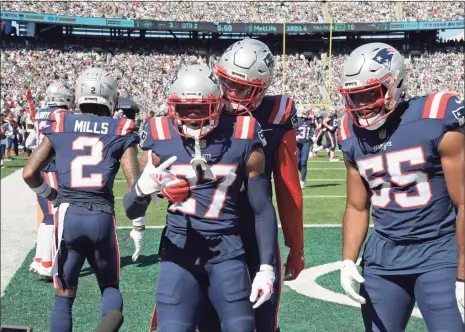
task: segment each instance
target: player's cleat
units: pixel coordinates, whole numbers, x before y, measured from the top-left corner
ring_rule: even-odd
[[[337,157],[333,157],[328,160],[331,162],[336,162],[340,161]]]
[[[42,265],[40,265],[39,270],[38,268],[37,273],[41,276],[48,278],[52,278],[52,271],[51,273],[52,268],[51,266],[49,267],[45,267]]]
[[[33,273],[38,273],[38,271],[40,267],[41,266],[40,261],[38,261],[34,260],[30,265],[29,267],[29,271]]]

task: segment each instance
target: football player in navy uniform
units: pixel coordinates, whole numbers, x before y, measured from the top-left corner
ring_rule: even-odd
[[[295,103],[290,97],[280,95],[264,96],[274,77],[274,56],[266,45],[257,39],[244,39],[233,44],[223,53],[216,66],[216,74],[221,83],[225,101],[224,112],[234,115],[251,114],[261,126],[263,135],[267,143],[264,148],[266,160],[265,170],[268,177],[274,179],[275,189],[279,215],[285,239],[285,244],[290,250],[286,264],[284,280],[294,280],[304,268],[303,213],[302,195],[296,155],[297,147],[295,128],[298,124]],[[275,274],[274,292],[270,300],[255,310],[255,328],[257,332],[279,331],[278,316],[282,279],[282,265],[279,253],[279,244],[275,243],[278,250],[277,260],[273,262]],[[259,253],[255,233],[252,209],[247,201],[247,195],[242,195],[241,211],[242,237],[244,242],[249,273],[252,278],[260,271]],[[199,331],[220,331],[207,307]]]
[[[298,125],[296,130],[297,148],[297,157],[300,175],[300,184],[302,189],[304,188],[306,180],[307,172],[307,162],[309,157],[311,144],[314,133],[313,127],[314,128],[312,116],[307,112],[303,112],[298,115]]]
[[[44,138],[28,160],[23,171],[24,180],[34,192],[52,202],[57,209],[54,216],[54,243],[52,271],[55,289],[54,305],[51,314],[50,331],[72,331],[72,306],[75,299],[80,271],[86,259],[94,271],[101,291],[101,313],[103,317],[112,309],[121,311],[123,303],[119,287],[120,260],[115,221],[113,186],[115,177],[121,165],[130,187],[139,175],[139,166],[137,158],[137,146],[139,139],[133,121],[125,119],[119,120],[110,118],[117,102],[117,83],[106,70],[95,68],[84,70],[76,82],[76,106],[83,114],[72,114],[65,112],[52,112],[49,124],[41,128]],[[41,177],[41,171],[48,162],[54,156],[59,187],[57,192]]]
[[[354,50],[345,62],[339,91],[345,100],[346,111],[339,129],[338,138],[347,170],[347,199],[343,225],[343,261],[341,269],[341,284],[348,296],[360,304],[366,331],[404,331],[416,301],[429,331],[464,332],[463,316],[465,265],[464,186],[465,154],[464,126],[465,114],[463,102],[452,93],[438,92],[422,97],[402,101],[407,81],[404,58],[395,48],[383,43],[369,43]],[[368,229],[371,202],[374,231],[366,243],[362,258],[363,278],[357,270],[356,262]],[[355,283],[361,283],[359,295],[354,288]]]
[[[70,112],[74,101],[74,93],[64,81],[59,80],[54,82],[46,89],[45,100],[44,100],[46,107],[40,108],[36,111],[33,103],[29,103],[29,111],[34,122],[34,130],[28,137],[25,144],[27,149],[32,150],[39,146],[43,136],[42,129],[49,125],[50,117],[51,113],[66,112]],[[38,203],[42,213],[42,219],[37,231],[36,251],[34,259],[30,266],[30,271],[45,277],[51,278],[53,240],[52,239],[54,227],[53,218],[53,209],[52,202],[37,194]],[[54,189],[58,188],[55,164],[53,159],[49,164],[45,165],[42,171],[42,176],[48,185]]]
[[[170,168],[171,174],[188,182],[189,192],[184,200],[174,200],[169,191],[163,191],[170,202],[168,209],[166,230],[162,238],[163,250],[156,295],[156,316],[152,321],[151,331],[157,326],[161,332],[194,332],[198,325],[204,302],[208,299],[218,314],[223,332],[250,332],[254,330],[253,308],[264,306],[272,294],[275,277],[272,264],[276,261],[277,221],[272,202],[270,182],[265,172],[265,160],[259,126],[254,118],[249,116],[222,116],[222,94],[214,74],[207,65],[183,66],[176,74],[169,89],[168,108],[169,117],[155,117],[146,123],[140,147],[145,150],[140,165],[154,166],[171,159],[173,155],[177,158]],[[252,214],[255,218],[254,224],[259,256],[259,269],[251,279],[248,273],[240,231],[239,205],[243,203],[241,187],[245,187]],[[128,218],[138,218],[145,214],[145,209],[151,198],[136,185],[131,192],[125,195],[123,202]]]
[[[317,134],[316,139],[314,146],[318,147],[313,150],[317,152],[323,148],[327,149],[330,162],[336,162],[340,160],[336,157],[335,157],[334,153],[336,146],[335,134],[337,129],[337,117],[333,111],[329,111],[325,117],[323,118],[321,114],[319,114],[318,119],[320,129]],[[322,140],[325,136],[326,143],[322,146]]]

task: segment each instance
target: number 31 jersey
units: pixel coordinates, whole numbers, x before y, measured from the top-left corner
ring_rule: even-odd
[[[113,186],[115,177],[119,170],[121,157],[126,149],[139,143],[139,137],[133,121],[126,119],[114,119],[106,117],[60,112],[61,113],[52,113],[49,126],[42,129],[43,134],[47,136],[51,142],[56,154],[55,160],[59,186],[57,203],[68,203],[94,210],[114,214],[114,203]]]
[[[218,125],[212,132],[200,139],[201,154],[207,163],[206,171],[195,170],[190,163],[194,156],[194,140],[182,136],[177,133],[171,120],[166,117],[156,117],[147,122],[142,133],[141,147],[158,155],[162,162],[175,155],[178,159],[172,164],[170,171],[178,177],[187,179],[191,187],[190,197],[185,202],[172,204],[168,207],[167,223],[171,231],[180,234],[186,234],[187,229],[193,229],[205,236],[233,234],[238,232],[239,207],[237,202],[242,185],[246,177],[245,166],[253,149],[262,145],[259,126],[254,118],[246,116],[236,117],[224,115],[220,117]]]
[[[371,131],[356,127],[346,114],[343,118],[338,133],[339,144],[346,161],[356,166],[362,176],[367,182],[371,191],[372,216],[376,232],[393,241],[426,241],[455,233],[456,210],[449,196],[438,150],[440,142],[446,132],[463,126],[465,120],[464,104],[454,94],[440,92],[423,97],[413,99],[399,105],[380,129]]]

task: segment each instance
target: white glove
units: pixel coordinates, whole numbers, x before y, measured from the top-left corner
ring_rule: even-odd
[[[462,319],[462,321],[464,321],[465,322],[464,312],[465,312],[464,308],[465,300],[464,301],[465,294],[464,296],[465,288],[465,283],[462,281],[456,281],[456,291],[455,291],[457,303]]]
[[[365,280],[360,274],[355,263],[350,260],[346,260],[341,263],[343,264],[340,270],[341,274],[340,278],[341,282],[341,285],[348,297],[360,304],[365,304],[366,300],[355,291],[354,287],[356,282],[359,283],[363,283]]]
[[[154,166],[152,153],[150,150],[148,153],[148,161],[136,185],[136,191],[141,193],[143,195],[150,195],[158,192],[163,189],[167,186],[171,186],[176,184],[181,181],[175,178],[175,176],[165,170],[178,159],[176,156],[171,157],[167,160],[157,167]]]
[[[250,296],[250,302],[255,303],[252,308],[255,309],[262,305],[265,302],[269,300],[274,291],[273,286],[275,279],[275,275],[273,271],[273,266],[266,264],[261,264],[259,272],[257,272],[252,284],[252,288]]]
[[[133,220],[133,225],[134,227],[129,234],[124,240],[126,243],[131,237],[134,242],[135,248],[134,252],[132,256],[132,262],[136,262],[140,254],[141,247],[146,221],[146,216]]]

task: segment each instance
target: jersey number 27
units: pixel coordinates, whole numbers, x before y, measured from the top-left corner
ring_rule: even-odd
[[[215,219],[219,217],[223,208],[227,195],[227,191],[236,178],[237,165],[208,165],[203,175],[205,179],[216,181],[218,185],[214,191],[210,204],[203,216],[198,216],[197,205],[196,199],[192,197],[181,203],[177,203],[170,206],[170,211],[179,211],[186,214],[194,215],[208,219]],[[199,180],[191,165],[175,165],[171,167],[171,172],[177,175],[185,176],[188,180],[191,186],[197,184]],[[223,178],[222,181],[218,179]]]

